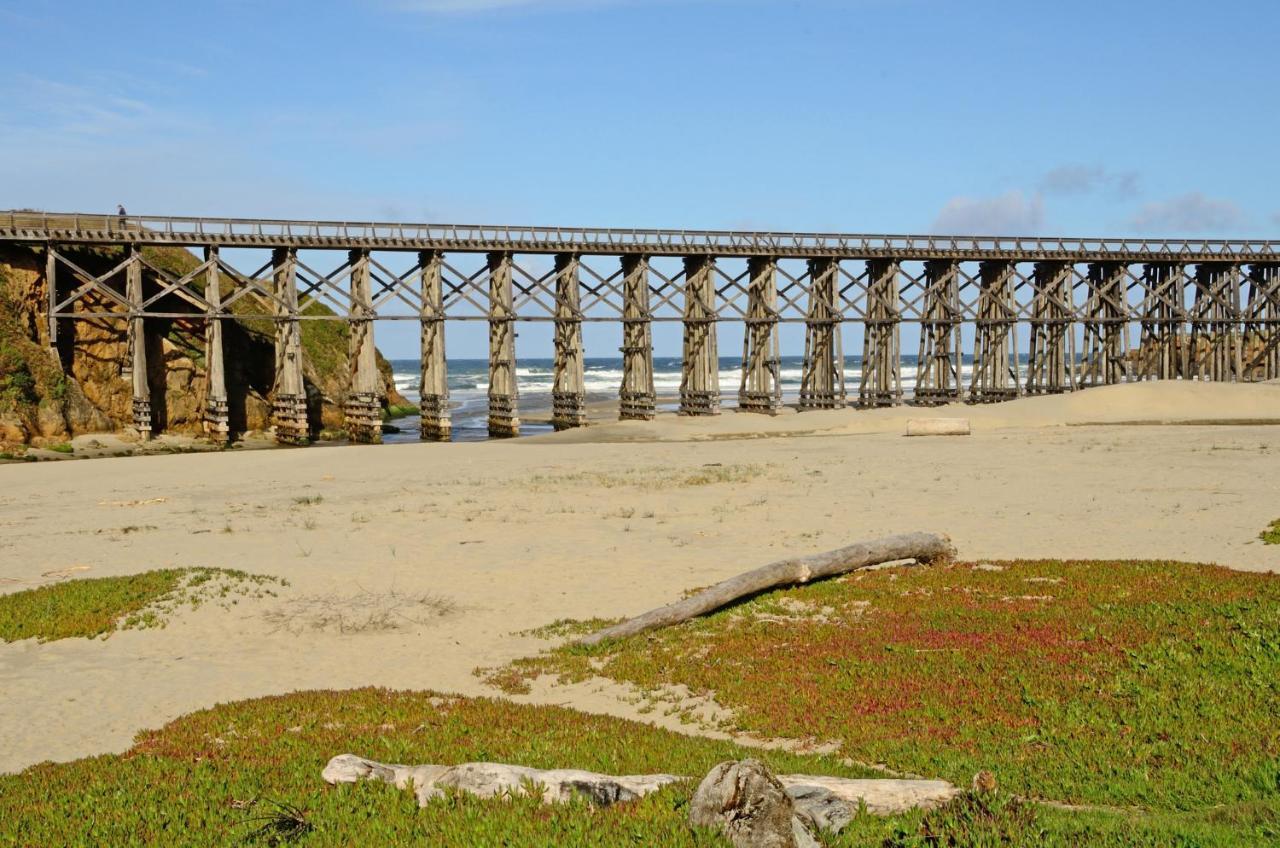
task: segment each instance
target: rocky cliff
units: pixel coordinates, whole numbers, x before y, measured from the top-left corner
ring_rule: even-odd
[[[124,430],[131,423],[131,389],[122,371],[128,353],[125,321],[114,318],[60,320],[57,355],[51,355],[44,313],[48,295],[43,252],[18,246],[0,246],[0,443],[50,444],[80,433]],[[157,311],[192,314],[192,318],[148,319],[145,331],[155,431],[201,433],[205,400],[204,321],[187,302],[170,295],[152,307]],[[233,434],[270,427],[270,391],[273,379],[274,346],[269,322],[236,320],[224,323],[224,356]],[[347,325],[341,321],[304,321],[301,325],[304,354],[304,372],[312,430],[341,429],[349,375]],[[64,250],[63,254],[92,275],[104,274],[122,260],[119,248]],[[180,248],[146,248],[143,255],[150,263],[181,276],[199,267],[200,259]],[[379,355],[386,404],[399,407],[407,402],[395,390],[389,364]],[[112,310],[103,297],[91,293],[75,304],[79,314]],[[59,296],[65,298],[72,285],[69,271],[60,271]],[[154,281],[146,280],[147,295],[156,291]],[[312,305],[307,312],[328,311],[319,305]]]

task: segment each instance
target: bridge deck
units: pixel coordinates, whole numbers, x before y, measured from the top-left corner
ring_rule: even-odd
[[[889,258],[901,260],[946,259],[969,260],[985,259],[1154,262],[1165,261],[1280,261],[1280,242],[1265,240],[1149,239],[855,234],[462,225],[185,217],[127,216],[12,211],[0,213],[0,241],[27,243],[171,245],[197,247],[357,249],[471,252],[508,251],[516,253],[553,254],[680,256],[698,255],[793,258],[831,257],[853,259]]]

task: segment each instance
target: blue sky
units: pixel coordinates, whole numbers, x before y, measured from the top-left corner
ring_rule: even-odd
[[[1280,29],[1280,4],[1272,2],[947,2],[943,0],[371,0],[367,2],[1,2],[0,207],[106,211],[121,203],[137,213],[665,227],[1011,234],[1273,236],[1280,234],[1280,116],[1275,35]]]

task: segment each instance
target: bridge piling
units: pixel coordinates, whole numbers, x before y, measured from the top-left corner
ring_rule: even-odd
[[[719,365],[717,342],[715,304],[716,289],[715,280],[716,268],[714,257],[698,255],[684,258],[684,294],[682,371],[679,414],[693,416],[720,415]]]
[[[133,425],[142,440],[150,440],[152,433],[153,425],[146,345],[145,320],[142,316],[143,304],[143,266],[140,252],[137,246],[132,246],[126,270],[126,295],[130,311],[127,330],[128,372],[131,383]]]
[[[382,442],[381,425],[381,379],[377,366],[377,354],[374,340],[369,251],[363,248],[349,251],[350,280],[349,343],[349,385],[344,410],[346,430],[350,441],[360,443],[378,443]]]
[[[513,437],[519,435],[518,392],[516,376],[515,339],[512,282],[512,257],[509,251],[488,252],[489,302],[489,362],[490,382],[488,392],[488,432],[491,437]]]
[[[1198,264],[1192,280],[1194,290],[1188,354],[1190,358],[1192,375],[1202,380],[1231,381],[1241,379],[1243,364],[1239,324],[1241,315],[1240,304],[1239,267],[1231,263],[1207,263]]]
[[[1085,278],[1086,298],[1083,310],[1083,346],[1082,357],[1074,384],[1075,388],[1116,384],[1124,381],[1129,370],[1129,345],[1127,295],[1128,268],[1124,263],[1108,261],[1089,263]]]
[[[580,264],[578,256],[572,253],[562,253],[555,256],[556,295],[555,300],[554,363],[552,402],[552,424],[557,431],[583,426],[587,423],[585,404],[584,369],[580,301]]]
[[[650,420],[654,418],[656,398],[654,389],[650,302],[649,269],[648,257],[641,254],[627,254],[622,257],[623,282],[622,305],[623,343],[620,349],[623,356],[623,375],[620,391],[620,420]]]
[[[1071,319],[1071,286],[1074,275],[1073,265],[1063,261],[1049,260],[1035,263],[1031,281],[1033,293],[1026,391],[1028,395],[1058,394],[1068,390],[1073,384],[1073,368],[1075,360],[1075,336],[1069,332]]]
[[[1249,291],[1245,309],[1246,320],[1244,346],[1246,350],[1243,373],[1246,379],[1269,380],[1280,378],[1280,264],[1270,263],[1255,263],[1250,265],[1248,279]]]
[[[866,262],[867,283],[862,364],[858,406],[865,408],[890,407],[902,404],[902,388],[900,368],[900,333],[898,305],[900,300],[900,263],[894,259],[874,258]]]
[[[449,442],[451,438],[451,422],[445,348],[445,323],[442,288],[442,271],[443,257],[438,250],[426,250],[418,253],[418,265],[421,270],[420,357],[420,436],[421,440]]]
[[[1145,265],[1140,281],[1143,291],[1143,299],[1140,308],[1140,337],[1137,361],[1137,377],[1141,380],[1178,378],[1187,374],[1184,337],[1184,317],[1185,268],[1181,263],[1153,262]]]
[[[969,403],[988,403],[1009,400],[1019,395],[1019,376],[1016,365],[1017,359],[1016,333],[1012,332],[1017,318],[1013,281],[1015,270],[1012,262],[1005,260],[984,260],[979,267],[979,291],[973,359],[973,373],[968,399]]]
[[[839,329],[841,315],[837,305],[839,268],[838,261],[830,257],[820,257],[808,261],[809,297],[806,318],[806,339],[798,406],[802,410],[835,409],[846,405],[843,352]]]
[[[229,437],[229,404],[226,386],[223,340],[221,289],[221,275],[219,265],[219,249],[215,246],[209,246],[204,249],[206,269],[205,299],[208,305],[205,326],[205,408],[203,425],[204,431],[211,441],[221,444],[226,443]]]
[[[61,367],[61,359],[58,346],[58,328],[56,315],[58,302],[57,275],[57,255],[54,244],[48,243],[45,250],[46,309],[47,307],[46,324],[49,351],[54,362]]]
[[[962,358],[961,335],[959,328],[962,318],[959,296],[959,263],[948,259],[925,260],[922,280],[924,287],[916,382],[913,403],[922,406],[934,406],[960,401],[962,392],[961,368]]]
[[[774,257],[759,256],[748,259],[748,298],[741,380],[738,399],[738,410],[776,415],[782,405],[781,390],[779,375],[780,358],[778,334],[777,287],[777,261]]]
[[[272,392],[272,421],[276,441],[283,444],[306,444],[311,440],[305,386],[302,369],[301,331],[298,316],[298,298],[296,282],[297,260],[296,248],[275,248],[272,253],[272,305],[275,315],[275,377]]]

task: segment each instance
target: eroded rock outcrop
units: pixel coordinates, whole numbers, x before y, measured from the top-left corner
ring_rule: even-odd
[[[57,350],[50,349],[45,313],[48,295],[42,254],[28,247],[0,245],[0,444],[58,442],[81,433],[127,430],[133,421],[130,384],[123,374],[128,352],[124,321],[98,318],[60,321]],[[205,403],[204,321],[194,313],[192,318],[148,319],[146,325],[148,373],[156,431],[202,433]],[[274,376],[274,343],[268,327],[248,321],[225,322],[224,347],[232,432],[265,431],[270,425],[271,404],[268,399]],[[346,324],[303,321],[304,375],[313,430],[341,428],[348,373]],[[106,273],[120,261],[114,248],[63,248],[67,256],[91,274]],[[191,252],[176,248],[146,248],[147,260],[181,276],[201,264]],[[89,292],[73,306],[80,315],[115,309],[102,295]],[[384,393],[390,406],[406,403],[394,388],[389,363],[379,358]],[[192,310],[184,300],[173,297],[156,302],[157,311],[180,313]],[[155,282],[147,281],[148,294]]]

